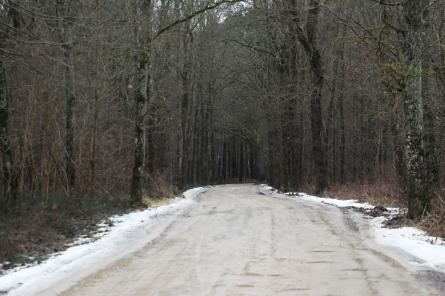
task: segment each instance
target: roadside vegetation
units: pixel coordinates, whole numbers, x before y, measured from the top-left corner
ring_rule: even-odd
[[[71,242],[80,235],[90,235],[97,230],[97,224],[109,216],[128,210],[127,202],[122,200],[109,200],[101,198],[92,199],[81,197],[66,200],[66,198],[54,198],[50,200],[34,198],[23,200],[15,207],[0,212],[0,255],[4,268],[12,267],[18,264],[24,264],[43,260],[47,254],[61,251],[67,248],[67,244]]]

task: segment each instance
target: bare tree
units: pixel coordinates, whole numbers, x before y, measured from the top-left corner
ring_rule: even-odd
[[[409,0],[404,3],[404,14],[407,25],[407,29],[405,35],[406,73],[406,83],[404,104],[406,117],[405,122],[405,151],[408,188],[408,214],[411,218],[415,218],[431,210],[431,199],[426,172],[425,135],[423,107],[422,76],[423,71],[422,62],[422,52],[425,45],[424,38],[423,16],[427,5],[427,1],[421,0]]]

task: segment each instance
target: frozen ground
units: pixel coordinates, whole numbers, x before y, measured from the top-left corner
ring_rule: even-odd
[[[395,257],[404,265],[411,269],[417,270],[424,268],[429,268],[445,274],[445,242],[440,238],[428,236],[424,231],[412,227],[390,228],[384,227],[384,222],[392,216],[399,213],[401,209],[395,208],[388,208],[388,215],[370,219],[373,235],[377,243],[381,244],[392,249],[391,255]],[[342,200],[330,198],[324,198],[308,195],[304,193],[287,193],[281,194],[271,187],[266,185],[262,185],[262,190],[275,197],[283,197],[285,196],[315,203],[320,203],[332,205],[341,208],[354,208],[367,210],[371,210],[375,207],[367,203],[360,203],[354,200]],[[401,251],[406,254],[401,255],[396,251]]]
[[[111,217],[112,225],[100,224],[98,235],[92,238],[82,237],[73,243],[71,247],[60,253],[55,254],[41,264],[22,267],[11,270],[0,277],[0,296],[9,291],[8,295],[34,295],[54,285],[55,292],[64,290],[77,280],[89,274],[106,266],[110,263],[125,257],[145,245],[154,238],[168,226],[172,217],[179,212],[195,202],[198,194],[208,189],[200,187],[183,192],[183,197],[178,197],[172,204],[134,212],[128,214]]]

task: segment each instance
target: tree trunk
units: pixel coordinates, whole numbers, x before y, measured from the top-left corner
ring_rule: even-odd
[[[5,62],[7,57],[2,53],[0,57],[0,148],[2,160],[3,188],[3,195],[7,202],[13,202],[17,199],[18,189],[18,184],[17,175],[13,155],[13,148],[10,141],[9,123],[10,113],[9,103],[10,97],[10,93],[8,88],[7,73]],[[18,11],[16,9],[16,4],[8,2],[4,4],[9,11],[8,15],[2,15],[1,22],[8,23],[12,22],[12,28],[11,32],[1,32],[0,47],[1,49],[5,49],[11,35],[15,36],[20,26]]]
[[[316,184],[316,188],[315,193],[320,194],[327,188],[326,172],[325,155],[323,147],[322,138],[323,125],[322,116],[322,109],[321,105],[322,95],[322,91],[324,83],[324,78],[321,72],[321,68],[317,68],[313,69],[315,76],[313,82],[313,90],[311,98],[311,117],[312,139],[312,150],[314,159],[314,163],[315,175],[317,177]]]
[[[300,28],[300,21],[297,12],[297,8],[295,0],[293,0],[293,6],[295,10],[293,17],[296,23],[297,36],[305,51],[308,57],[312,72],[313,90],[311,96],[311,104],[310,111],[311,115],[312,141],[312,151],[314,159],[314,173],[316,177],[316,185],[315,194],[321,194],[327,187],[325,152],[323,148],[323,137],[322,133],[323,129],[322,104],[322,92],[324,84],[324,73],[321,56],[316,44],[316,33],[320,11],[320,4],[318,0],[311,0],[306,25],[306,33]]]
[[[65,67],[64,65],[65,91],[65,121],[66,125],[65,146],[66,155],[65,155],[67,183],[68,187],[68,192],[72,192],[74,189],[76,177],[74,151],[74,111],[75,99],[73,91],[73,77],[71,61],[71,49],[66,47],[64,50],[64,59]]]
[[[65,171],[68,195],[74,191],[76,177],[76,173],[74,151],[74,108],[75,104],[74,87],[74,76],[72,50],[73,45],[69,30],[71,26],[71,21],[69,16],[71,11],[70,6],[71,5],[68,1],[60,0],[57,3],[57,12],[59,19],[59,26],[60,40],[62,44],[63,56],[62,58],[63,62],[64,90],[65,110]]]
[[[144,132],[145,128],[144,124],[145,114],[150,97],[150,84],[149,86],[150,76],[149,72],[150,64],[150,50],[148,42],[148,36],[150,31],[149,26],[151,16],[149,10],[151,4],[151,0],[144,0],[137,3],[136,12],[137,17],[140,17],[140,22],[136,30],[136,47],[142,49],[143,53],[138,57],[135,78],[135,90],[134,123],[134,158],[131,187],[130,203],[135,204],[142,203],[143,193],[144,159],[145,144],[144,137]]]
[[[6,72],[3,61],[0,59],[0,147],[2,155],[3,172],[3,178],[4,196],[7,201],[13,201],[16,199],[17,195],[18,184],[15,175],[14,165],[12,153],[12,148],[9,139],[9,131],[8,127],[9,117],[9,98],[7,85]]]
[[[408,26],[405,38],[405,50],[408,73],[406,81],[405,97],[404,106],[406,118],[405,125],[405,160],[408,201],[408,216],[411,218],[416,218],[431,210],[431,203],[426,176],[426,169],[424,145],[423,97],[422,90],[422,68],[423,32],[422,16],[425,8],[425,2],[422,0],[408,0],[404,5],[405,18]]]
[[[434,187],[438,187],[440,181],[439,160],[439,155],[437,147],[435,110],[438,110],[438,106],[435,104],[432,81],[432,77],[427,76],[422,79],[423,97],[423,101],[424,133],[425,157],[426,175],[426,179],[429,183],[431,191],[435,189]],[[432,71],[432,53],[428,50],[424,55],[425,62],[423,66],[424,72],[431,73]]]
[[[90,169],[89,192],[91,197],[95,197],[96,193],[96,168],[97,162],[96,158],[97,150],[97,139],[98,117],[99,85],[99,36],[96,35],[96,40],[94,48],[94,76],[93,74],[94,80],[93,84],[94,90],[93,113],[91,133],[90,162]],[[95,24],[98,28],[99,16],[99,1],[97,0],[95,2],[95,16],[96,20]]]
[[[135,112],[134,135],[134,157],[133,172],[131,192],[130,202],[134,204],[141,203],[143,195],[143,186],[144,156],[144,114],[146,107],[148,88],[148,65],[146,64],[138,67],[137,78],[138,89],[135,98]]]
[[[339,123],[340,142],[339,149],[339,177],[338,179],[341,184],[345,183],[345,160],[346,142],[345,119],[344,113],[345,113],[344,99],[345,97],[345,77],[346,67],[344,59],[345,52],[343,48],[341,57],[342,63],[342,76],[340,86],[339,97],[338,95]]]

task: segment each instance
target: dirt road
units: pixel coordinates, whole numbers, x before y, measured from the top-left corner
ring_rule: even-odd
[[[259,194],[258,185],[226,185],[216,187],[201,195],[197,204],[189,208],[173,221],[159,237],[133,255],[89,276],[61,295],[194,295],[367,295],[445,295],[438,288],[414,275],[384,254],[367,236],[366,225],[358,215],[346,214],[334,207],[274,198]]]

